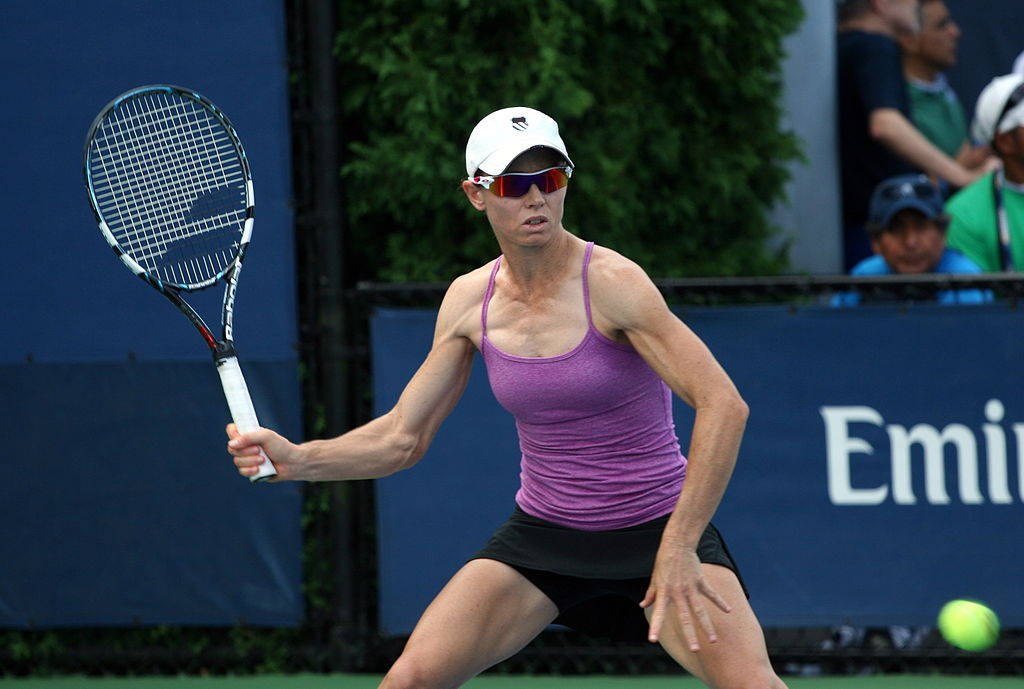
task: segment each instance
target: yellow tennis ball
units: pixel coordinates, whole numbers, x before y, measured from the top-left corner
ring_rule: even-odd
[[[967,651],[982,651],[993,645],[998,637],[1000,629],[998,617],[990,608],[976,601],[963,599],[957,599],[946,603],[940,611],[938,618],[938,627],[945,640],[952,645]]]

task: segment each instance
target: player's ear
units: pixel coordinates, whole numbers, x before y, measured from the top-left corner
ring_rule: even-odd
[[[472,206],[479,211],[485,210],[485,204],[483,198],[483,194],[485,190],[482,186],[474,184],[467,180],[462,181],[462,188]]]

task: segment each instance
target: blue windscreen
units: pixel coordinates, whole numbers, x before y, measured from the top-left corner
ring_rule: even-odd
[[[712,349],[750,406],[751,414],[733,479],[713,520],[722,532],[751,590],[751,603],[763,624],[773,626],[932,624],[942,603],[957,596],[981,599],[994,607],[1007,627],[1024,625],[1016,573],[1024,569],[1024,406],[1018,388],[1024,369],[1019,352],[1024,324],[1013,307],[994,305],[974,307],[917,306],[910,310],[868,306],[852,309],[766,307],[687,310],[683,318]],[[479,357],[462,400],[441,428],[426,456],[413,468],[377,482],[380,537],[380,613],[385,633],[407,634],[429,601],[513,510],[520,456],[513,418],[495,402]],[[377,411],[387,411],[430,347],[433,313],[414,310],[382,310],[372,324]],[[676,398],[675,425],[685,453],[694,414]]]
[[[253,485],[237,475],[225,451],[224,425],[231,419],[209,351],[190,323],[160,295],[124,268],[100,236],[87,202],[82,173],[82,147],[91,122],[108,101],[132,87],[162,82],[199,90],[227,113],[245,145],[254,176],[256,218],[252,243],[236,302],[235,338],[260,422],[298,440],[303,430],[296,350],[297,327],[290,180],[291,169],[284,15],[282,2],[263,0],[53,3],[11,0],[0,9],[0,54],[4,95],[0,196],[7,220],[0,268],[6,284],[0,295],[4,323],[0,346],[0,430],[4,438],[0,514],[6,526],[0,549],[0,627],[47,627],[178,623],[294,625],[302,621],[300,491],[295,485]],[[219,321],[221,290],[215,287],[189,298],[213,327]]]

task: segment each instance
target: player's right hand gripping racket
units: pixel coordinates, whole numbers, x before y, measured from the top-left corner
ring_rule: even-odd
[[[90,203],[102,234],[124,265],[166,297],[190,319],[212,351],[233,420],[242,433],[257,429],[259,425],[236,355],[232,337],[233,309],[236,286],[253,225],[253,186],[246,156],[235,131],[223,113],[206,98],[188,89],[169,85],[137,87],[118,96],[101,111],[88,131],[83,154],[84,175]],[[200,315],[182,298],[182,293],[208,288],[222,279],[226,282],[222,310],[222,338],[216,339]],[[264,480],[277,474],[266,455],[253,481]]]

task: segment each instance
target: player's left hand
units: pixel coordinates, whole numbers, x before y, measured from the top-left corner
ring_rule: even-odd
[[[693,549],[661,546],[658,551],[650,584],[640,607],[646,608],[653,605],[648,637],[651,642],[657,642],[668,614],[672,613],[678,616],[683,636],[691,651],[696,652],[700,650],[696,624],[700,626],[711,644],[718,640],[707,606],[708,601],[727,613],[731,610],[730,606],[706,580],[697,553]]]

